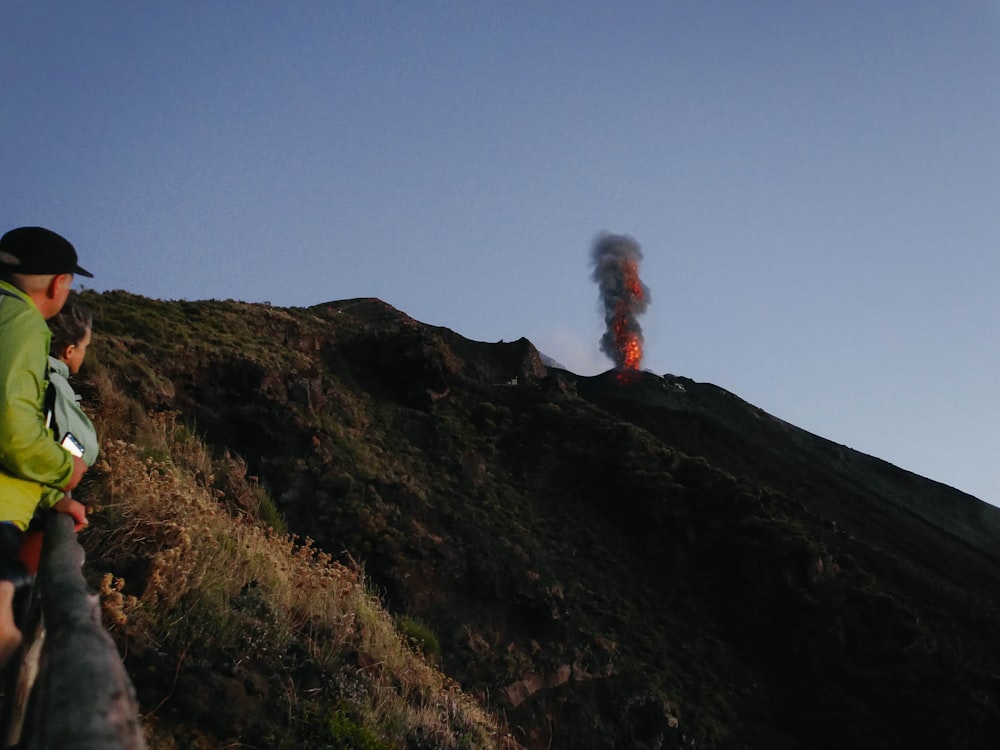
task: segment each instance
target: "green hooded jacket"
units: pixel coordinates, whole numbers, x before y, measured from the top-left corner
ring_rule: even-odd
[[[8,282],[0,281],[0,522],[12,522],[24,530],[39,504],[50,505],[60,499],[60,493],[48,493],[48,488],[61,489],[68,484],[73,472],[72,455],[56,443],[45,423],[45,397],[47,386],[47,367],[50,330],[31,298]]]

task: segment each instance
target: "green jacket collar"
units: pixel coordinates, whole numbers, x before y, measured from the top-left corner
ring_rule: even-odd
[[[21,300],[33,306],[34,306],[33,300],[24,292],[9,282],[0,280],[0,296],[13,297]]]

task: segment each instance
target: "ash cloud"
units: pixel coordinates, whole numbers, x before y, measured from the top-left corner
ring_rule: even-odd
[[[591,251],[592,279],[598,284],[600,301],[606,324],[606,330],[600,341],[601,350],[615,363],[616,368],[638,370],[642,355],[643,335],[637,318],[645,312],[650,302],[649,290],[639,278],[638,270],[643,254],[638,242],[630,236],[607,233],[601,233],[595,240]]]

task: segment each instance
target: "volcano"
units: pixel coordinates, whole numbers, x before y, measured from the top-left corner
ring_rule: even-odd
[[[214,456],[238,456],[289,529],[333,557],[362,562],[372,590],[400,622],[420,622],[439,644],[438,669],[507,722],[495,746],[562,749],[659,748],[825,750],[852,748],[994,748],[1000,734],[1000,511],[964,493],[795,427],[724,388],[677,375],[638,371],[624,383],[615,368],[591,378],[546,365],[531,342],[483,343],[419,322],[377,299],[355,299],[289,309],[235,302],[162,302],[120,292],[86,293],[99,324],[94,333],[91,392],[100,384],[105,401],[88,403],[118,416],[116,441],[141,439],[126,432],[135,415],[176,413]],[[344,653],[340,672],[321,670],[298,644],[324,636],[308,622],[285,648],[265,653],[166,643],[140,653],[127,630],[117,632],[147,720],[164,732],[220,746],[293,731],[282,695],[344,725],[348,671],[373,684],[386,669],[365,653]],[[151,564],[134,551],[117,560],[93,552],[86,565],[91,580],[113,571],[140,595]],[[232,601],[248,643],[266,631],[266,615],[284,606],[250,586]],[[191,481],[209,485],[246,521],[243,499],[226,497],[227,479],[204,470]],[[103,502],[113,511],[127,500],[119,477]],[[234,712],[234,695],[245,699],[244,725],[219,720]],[[117,518],[94,514],[91,532]],[[392,746],[427,746],[416,736]]]

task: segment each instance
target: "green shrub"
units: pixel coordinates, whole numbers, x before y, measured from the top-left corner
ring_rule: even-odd
[[[272,527],[278,534],[283,534],[287,533],[287,523],[270,494],[265,488],[259,487],[260,504],[258,510],[259,521],[266,527]]]
[[[325,750],[390,750],[390,746],[380,740],[367,728],[359,723],[341,705],[332,710],[320,704],[306,704],[303,708],[302,716],[304,740],[309,740],[309,747]]]
[[[439,639],[429,626],[418,620],[404,615],[397,618],[397,626],[404,638],[420,652],[424,655],[427,660],[435,664],[440,662],[441,652]]]

